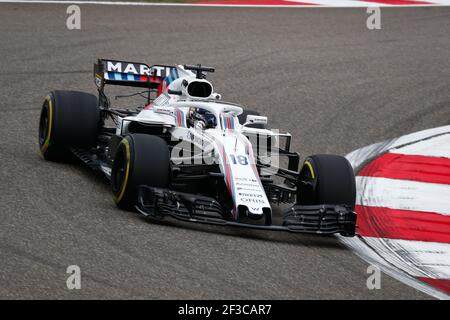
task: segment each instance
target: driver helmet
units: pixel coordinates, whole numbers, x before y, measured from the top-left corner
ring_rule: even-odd
[[[189,111],[191,123],[194,127],[199,127],[203,129],[215,128],[217,125],[217,120],[214,114],[211,112],[204,109],[198,108],[191,108],[190,113]]]

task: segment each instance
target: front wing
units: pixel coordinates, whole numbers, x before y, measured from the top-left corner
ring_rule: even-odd
[[[161,219],[169,217],[184,221],[189,222],[267,230],[282,231],[301,233],[332,234],[339,233],[345,236],[354,236],[356,225],[356,213],[344,206],[332,205],[295,205],[285,211],[282,225],[264,224],[266,225],[245,223],[230,219],[231,215],[224,211],[223,207],[213,198],[186,193],[178,192],[171,190],[144,186],[140,186],[138,192],[138,203],[136,207],[139,213],[146,217],[156,219]]]

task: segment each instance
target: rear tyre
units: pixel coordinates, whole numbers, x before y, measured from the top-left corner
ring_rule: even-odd
[[[85,148],[89,148],[95,145],[100,125],[100,111],[97,103],[97,99],[94,95],[86,93],[74,91],[52,91],[46,98],[42,106],[39,125],[39,146],[42,154],[46,160],[56,161],[66,159],[70,154],[70,148],[74,147]]]
[[[259,112],[252,110],[244,110],[242,114],[238,115],[238,118],[241,125],[245,123],[246,121],[247,115],[255,115],[259,116],[260,114]],[[250,124],[246,127],[262,129],[266,129],[266,125],[265,124],[257,123],[255,124]]]
[[[152,187],[167,188],[170,183],[170,156],[167,144],[164,140],[156,136],[141,134],[130,134],[121,141],[116,151],[112,168],[111,177],[111,184],[114,201],[119,208],[128,210],[132,210],[137,202],[137,190],[139,185],[146,185]]]
[[[297,203],[304,205],[317,205],[321,204],[344,205],[349,207],[354,211],[356,195],[355,178],[353,170],[349,162],[345,157],[334,155],[314,155],[307,158],[304,163],[300,172],[300,182],[298,188],[297,199]]]

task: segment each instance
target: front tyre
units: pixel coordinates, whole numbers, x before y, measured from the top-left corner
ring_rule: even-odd
[[[170,182],[170,156],[167,143],[159,137],[145,134],[131,134],[122,139],[116,151],[112,168],[111,177],[111,185],[114,201],[119,208],[129,210],[133,209],[137,202],[137,197],[138,186],[145,185],[152,187],[167,188]]]
[[[334,155],[314,155],[307,158],[304,163],[300,172],[300,182],[298,187],[297,202],[303,205],[318,205],[322,204],[341,205],[349,206],[354,211],[356,195],[355,178],[353,170],[349,162],[345,157]]]
[[[100,111],[97,103],[97,99],[94,95],[82,92],[74,91],[53,91],[46,97],[41,110],[39,125],[39,146],[41,153],[45,159],[55,161],[65,159],[70,153],[70,148],[76,147],[85,148],[89,148],[95,145],[101,121],[100,118]]]
[[[323,204],[334,205],[342,205],[347,207],[353,211],[355,207],[356,195],[355,178],[353,170],[349,162],[345,157],[334,155],[314,155],[307,158],[304,163],[300,172],[300,178],[297,193],[297,203],[301,205],[319,205]],[[341,231],[341,235],[351,237],[355,235],[355,226],[353,222],[345,226],[343,231]]]

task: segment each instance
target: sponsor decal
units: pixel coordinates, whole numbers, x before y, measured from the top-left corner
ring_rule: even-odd
[[[242,197],[239,199],[243,202],[248,203],[256,203],[263,204],[266,202],[262,199],[258,199]]]
[[[260,194],[244,193],[239,193],[239,196],[247,197],[251,197],[262,198],[264,197]]]
[[[174,111],[173,108],[169,107],[159,106],[155,106],[154,108],[155,112],[169,115],[173,115]]]
[[[115,61],[106,61],[106,72],[114,72],[134,74],[145,75],[149,76],[150,75],[154,75],[158,77],[162,77],[170,73],[172,68],[168,67],[160,66],[154,66],[150,67],[145,64],[134,63],[130,63]]]

